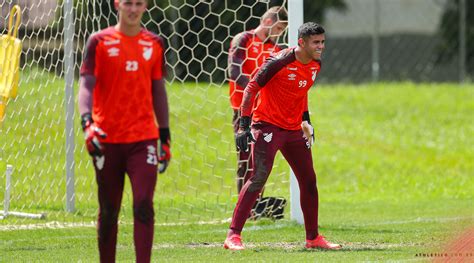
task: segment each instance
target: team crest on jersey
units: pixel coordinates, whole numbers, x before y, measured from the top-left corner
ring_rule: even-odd
[[[312,73],[312,80],[314,81],[316,78],[317,74],[317,70],[313,70]]]
[[[151,47],[143,47],[143,55],[144,59],[148,61],[148,59],[149,61],[151,57],[153,52],[153,48]]]
[[[273,135],[273,133],[263,133],[264,138],[264,142],[265,141],[268,143],[270,143],[272,139]]]

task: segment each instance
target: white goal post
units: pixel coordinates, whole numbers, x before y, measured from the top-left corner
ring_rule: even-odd
[[[8,217],[9,216],[13,216],[34,219],[45,219],[47,214],[43,213],[39,214],[27,213],[21,212],[9,211],[10,203],[10,196],[12,188],[12,180],[13,166],[11,165],[7,165],[6,167],[5,176],[6,180],[5,185],[4,200],[4,204],[3,211],[0,211],[0,219],[4,219]]]
[[[290,46],[297,46],[297,32],[300,25],[304,23],[303,18],[304,11],[303,4],[304,6],[303,0],[289,0],[288,3],[288,42]],[[294,220],[300,224],[304,223],[303,213],[300,204],[300,192],[297,180],[292,170],[290,168],[290,215],[292,220]]]

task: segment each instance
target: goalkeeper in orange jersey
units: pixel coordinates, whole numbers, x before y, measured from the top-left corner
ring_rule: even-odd
[[[147,7],[147,0],[115,0],[115,6],[118,12],[118,23],[90,36],[88,40],[80,73],[80,84],[78,100],[87,149],[93,160],[98,188],[99,209],[98,218],[98,244],[101,262],[115,262],[118,220],[124,186],[125,172],[130,179],[133,195],[134,237],[136,256],[136,262],[150,262],[154,231],[154,216],[153,199],[157,176],[157,170],[161,173],[165,171],[171,158],[168,104],[165,86],[165,69],[164,44],[161,38],[141,27],[141,19]],[[160,142],[159,148],[157,142],[158,138]]]
[[[280,51],[282,49],[276,43],[277,38],[283,33],[287,25],[287,12],[284,7],[279,6],[275,6],[268,9],[261,18],[260,24],[257,28],[243,32],[235,36],[231,42],[229,53],[228,65],[229,75],[229,88],[231,106],[233,109],[233,118],[234,136],[236,136],[238,131],[240,119],[239,110],[242,100],[243,92],[249,81],[266,59],[271,53]],[[256,219],[261,216],[267,216],[276,219],[283,218],[283,209],[287,201],[281,198],[270,197],[260,198],[255,204],[251,214],[252,218]],[[251,175],[252,171],[251,167],[252,159],[249,151],[238,151],[237,185],[237,189],[239,193],[243,185]]]
[[[253,173],[240,192],[238,201],[235,208],[227,237],[224,243],[224,248],[234,250],[240,250],[244,249],[241,239],[241,233],[250,211],[271,172],[276,152],[280,151],[294,172],[300,189],[300,204],[303,212],[306,235],[306,248],[341,249],[340,245],[328,242],[318,231],[318,192],[316,184],[316,174],[313,167],[311,148],[313,141],[313,132],[308,111],[308,91],[313,84],[321,68],[321,55],[325,46],[325,29],[316,23],[308,22],[298,28],[298,46],[283,50],[267,59],[255,76],[248,84],[245,90],[241,107],[241,116],[238,133],[236,137],[236,144],[241,151],[248,151],[248,141],[255,141],[250,150],[253,155]],[[259,96],[254,103],[254,99],[258,92]]]

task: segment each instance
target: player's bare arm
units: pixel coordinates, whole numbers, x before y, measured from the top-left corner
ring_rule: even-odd
[[[160,155],[159,160],[160,164],[159,171],[161,173],[165,172],[168,166],[171,159],[171,152],[170,150],[171,138],[169,126],[169,110],[164,78],[158,80],[152,80],[152,88],[153,106],[159,128],[160,140]]]

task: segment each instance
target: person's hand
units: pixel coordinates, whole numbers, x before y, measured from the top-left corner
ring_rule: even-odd
[[[238,150],[246,152],[248,152],[248,143],[251,142],[255,142],[255,138],[254,138],[250,128],[250,121],[251,121],[249,116],[242,116],[240,122],[240,127],[238,132],[236,136],[236,143]]]
[[[99,157],[103,155],[104,146],[100,143],[100,139],[104,139],[107,136],[105,132],[94,124],[92,118],[90,114],[84,114],[82,117],[82,125],[84,133],[86,147],[89,154],[94,157]]]
[[[169,142],[167,143],[160,143],[160,147],[159,166],[159,173],[164,173],[168,166],[171,159],[171,155],[170,146]]]
[[[170,129],[168,128],[161,128],[159,129],[160,139],[160,144],[159,161],[159,165],[158,169],[159,173],[164,173],[166,170],[170,162],[171,158],[171,153],[170,148],[171,140]]]
[[[303,133],[303,136],[306,140],[306,145],[309,149],[314,143],[314,129],[311,124],[307,121],[303,121],[301,124],[302,129]]]

